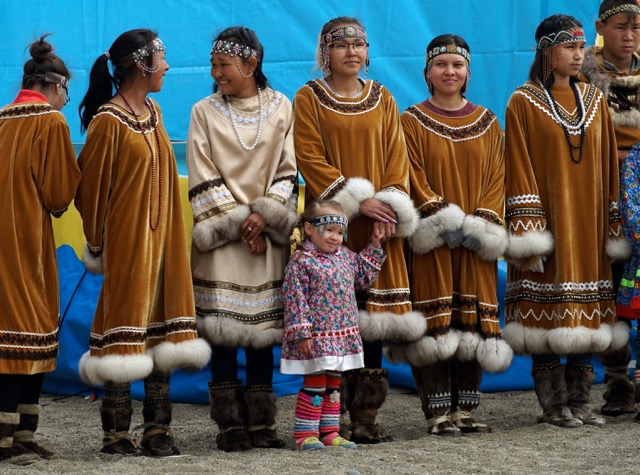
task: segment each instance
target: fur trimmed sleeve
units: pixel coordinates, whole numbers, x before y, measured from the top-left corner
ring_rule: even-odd
[[[445,244],[443,234],[449,232],[454,232],[461,229],[465,217],[465,213],[456,205],[440,201],[437,205],[431,208],[438,209],[435,213],[428,214],[418,221],[416,231],[409,237],[409,244],[414,251],[420,254],[425,254]]]
[[[367,199],[374,198],[375,194],[375,189],[373,184],[367,179],[358,177],[353,177],[346,181],[345,185],[334,195],[332,199],[340,203],[344,209],[345,213],[349,219],[350,219],[360,214],[359,209],[361,203]],[[328,196],[321,196],[320,199],[330,198]]]
[[[374,198],[392,207],[397,216],[398,220],[396,227],[396,237],[406,237],[412,235],[416,229],[418,221],[418,216],[411,199],[406,193],[396,188],[387,188],[375,194]]]
[[[255,200],[250,206],[251,211],[260,214],[266,222],[266,226],[263,232],[267,234],[272,242],[281,245],[290,245],[290,237],[297,220],[296,210],[289,206],[289,201],[285,205],[275,199],[267,197],[263,197]]]
[[[462,232],[465,237],[470,237],[479,244],[479,248],[474,251],[484,260],[491,261],[497,259],[504,254],[508,244],[508,236],[506,230],[499,219],[496,215],[485,210],[478,211],[473,215],[466,215],[462,225]]]
[[[201,252],[205,252],[210,251],[235,241],[239,241],[242,236],[241,225],[249,216],[251,211],[247,205],[240,205],[234,207],[222,215],[215,216],[201,221],[195,222],[192,235],[193,243]]]

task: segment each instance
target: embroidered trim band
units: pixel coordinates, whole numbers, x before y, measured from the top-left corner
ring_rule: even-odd
[[[218,53],[225,54],[232,56],[238,56],[243,58],[248,59],[252,57],[258,58],[258,51],[248,46],[242,45],[236,42],[229,41],[223,40],[218,40],[213,43],[212,48],[210,54]]]
[[[599,16],[598,21],[603,22],[610,17],[619,13],[623,13],[624,12],[640,14],[640,6],[633,4],[623,4],[625,5],[620,5],[605,11]]]
[[[456,54],[461,56],[467,60],[467,63],[470,63],[470,55],[468,50],[455,44],[449,44],[435,47],[427,51],[427,65],[429,65],[436,56],[443,54]]]
[[[541,50],[556,45],[574,42],[586,42],[584,32],[580,27],[575,27],[568,30],[562,30],[558,32],[554,32],[544,36],[537,42],[537,50]]]
[[[322,46],[327,46],[333,42],[337,40],[349,38],[359,38],[367,41],[367,36],[365,30],[358,26],[354,25],[348,25],[339,27],[329,32],[322,36],[320,42]]]

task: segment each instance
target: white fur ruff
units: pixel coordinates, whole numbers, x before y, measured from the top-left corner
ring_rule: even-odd
[[[347,180],[345,187],[338,192],[333,198],[333,200],[339,202],[342,206],[347,217],[351,218],[360,214],[359,210],[360,204],[366,199],[373,198],[375,195],[375,189],[372,183],[367,179],[359,177],[354,177]]]
[[[400,315],[389,312],[370,313],[361,309],[359,313],[359,331],[364,341],[409,342],[416,341],[424,335],[427,327],[426,320],[420,312],[409,312]]]
[[[412,235],[416,229],[418,221],[418,214],[413,204],[413,202],[409,196],[401,192],[389,190],[384,190],[377,193],[374,197],[380,201],[391,206],[396,214],[398,219],[396,227],[396,237],[406,237]]]
[[[282,245],[288,245],[290,242],[290,237],[297,220],[296,210],[291,209],[272,198],[266,197],[262,197],[255,200],[250,206],[251,211],[260,214],[265,220],[267,225],[264,230],[272,242]]]
[[[198,332],[213,344],[229,347],[241,347],[264,348],[277,344],[281,344],[283,339],[283,328],[262,328],[255,325],[249,325],[240,323],[230,318],[213,316],[206,317],[197,317]]]
[[[476,360],[476,355],[478,347],[483,340],[479,334],[474,332],[465,332],[451,329],[450,332],[456,331],[460,339],[456,353],[456,357],[461,361],[471,361]]]
[[[496,338],[488,338],[481,342],[477,347],[476,358],[483,370],[484,370],[490,373],[499,373],[505,371],[511,364],[513,356],[513,351],[509,345],[503,340]]]
[[[536,256],[549,255],[553,250],[555,245],[552,234],[546,230],[544,231],[529,231],[519,236],[513,235],[509,235],[508,246],[506,252],[506,256],[512,258],[526,258]]]
[[[444,232],[453,232],[461,228],[466,214],[456,205],[451,203],[443,209],[431,216],[419,220],[415,231],[409,238],[409,243],[411,247],[416,253],[423,254],[427,253],[445,244],[445,240],[441,237]]]
[[[211,217],[194,225],[192,236],[193,244],[202,252],[207,252],[232,242],[240,240],[242,235],[240,225],[247,219],[251,212],[250,208],[245,205],[239,205],[222,215]]]
[[[606,245],[606,253],[611,261],[622,261],[627,259],[631,256],[632,248],[624,236],[619,238],[608,238]]]
[[[104,274],[103,261],[102,254],[98,256],[94,256],[89,250],[87,245],[85,245],[83,251],[82,261],[86,269],[93,274]]]
[[[90,352],[86,352],[81,358],[79,364],[79,376],[85,382],[94,386],[100,386],[109,381],[117,383],[125,383],[143,379],[153,372],[154,363],[152,358],[148,354],[125,355],[111,355],[100,357],[90,355]]]
[[[166,341],[149,349],[146,353],[154,359],[154,369],[164,373],[169,373],[180,368],[190,370],[197,370],[202,368],[209,362],[211,355],[211,350],[210,345],[203,339],[199,338],[178,343],[174,343]]]
[[[449,359],[457,352],[460,341],[460,332],[454,330],[445,335],[435,338],[430,336],[426,336],[415,342],[404,345],[395,344],[385,348],[385,354],[388,359],[395,363],[408,362],[413,366],[420,367]]]
[[[464,236],[470,236],[480,241],[481,247],[477,252],[478,256],[482,259],[488,261],[492,261],[497,259],[504,254],[508,244],[508,235],[505,228],[501,225],[491,223],[479,217],[471,215],[466,215],[462,225],[462,229]]]

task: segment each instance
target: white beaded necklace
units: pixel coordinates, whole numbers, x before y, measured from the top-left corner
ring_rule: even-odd
[[[238,141],[242,148],[247,151],[252,151],[257,145],[261,137],[263,125],[263,109],[262,92],[260,88],[261,87],[257,87],[258,94],[259,110],[258,129],[256,137],[252,145],[247,147],[238,130],[235,120],[236,115],[232,112],[230,103],[229,98],[225,96],[225,101],[227,108],[227,112],[230,118],[232,126]]]
[[[539,85],[543,91],[548,101],[554,118],[558,124],[563,125],[569,130],[573,132],[577,132],[580,131],[586,119],[586,113],[583,98],[577,83],[571,83],[578,103],[579,113],[582,112],[579,122],[575,125],[563,119],[556,107],[556,103],[542,83],[538,80]]]

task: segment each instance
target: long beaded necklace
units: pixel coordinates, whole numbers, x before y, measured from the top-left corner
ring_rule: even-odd
[[[156,160],[154,151],[150,141],[148,139],[137,114],[136,114],[126,98],[120,90],[118,92],[136,120],[138,128],[146,143],[150,151],[151,157],[151,174],[149,200],[149,225],[151,230],[154,231],[158,229],[162,212],[162,153],[161,144],[157,127],[158,123],[155,109],[150,106],[145,98],[145,104],[150,112],[150,124],[154,129],[158,151],[158,168],[159,190],[158,214],[154,225],[153,220],[153,198],[155,182],[155,164]]]
[[[580,164],[583,158],[583,149],[586,135],[585,130],[585,124],[586,116],[584,103],[578,87],[576,83],[572,83],[572,90],[576,101],[578,117],[574,124],[569,118],[564,118],[556,106],[556,102],[552,95],[551,91],[546,89],[543,84],[539,82],[540,86],[544,92],[548,102],[551,108],[554,119],[562,128],[569,147],[571,160],[575,163]],[[580,138],[579,145],[574,145],[571,139],[570,131],[574,132],[580,130]],[[579,156],[578,160],[574,159],[574,149],[579,149]]]
[[[227,111],[231,121],[232,126],[238,141],[242,148],[247,151],[252,151],[257,145],[261,137],[263,126],[264,113],[263,108],[262,92],[260,88],[261,87],[257,87],[259,106],[258,131],[255,140],[251,146],[247,146],[241,136],[238,130],[237,125],[235,121],[235,115],[232,110],[228,96],[224,96],[226,107],[227,105]]]

